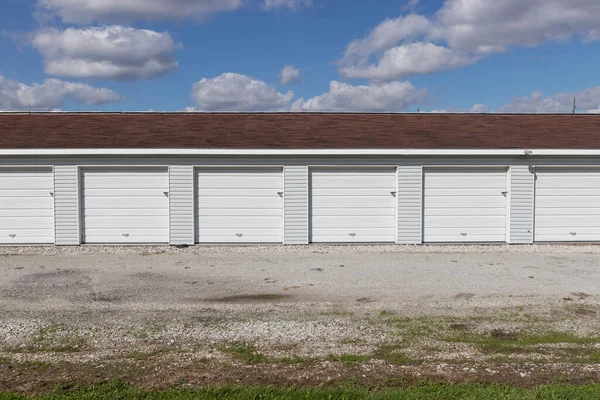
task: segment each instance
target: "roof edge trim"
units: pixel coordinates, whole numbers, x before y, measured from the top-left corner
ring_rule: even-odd
[[[600,156],[600,149],[487,149],[0,149],[0,156],[143,156],[147,155],[154,156]]]

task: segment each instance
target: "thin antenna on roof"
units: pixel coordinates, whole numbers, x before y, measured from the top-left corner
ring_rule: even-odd
[[[577,113],[576,112],[577,107],[576,104],[576,97],[574,97],[573,104],[573,114]]]

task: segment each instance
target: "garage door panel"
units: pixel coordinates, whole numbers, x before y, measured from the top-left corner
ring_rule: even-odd
[[[428,227],[433,228],[444,228],[450,226],[455,227],[459,231],[463,228],[478,228],[482,226],[482,220],[484,220],[486,224],[490,224],[493,226],[503,226],[506,222],[505,215],[496,216],[484,215],[455,216],[428,216]],[[473,229],[468,230],[473,232]]]
[[[132,172],[136,176],[110,176],[110,174],[103,174],[91,173],[85,172],[87,180],[85,187],[86,190],[100,190],[109,191],[123,189],[123,188],[132,190],[139,189],[145,190],[152,189],[164,189],[164,177],[162,172],[157,172],[151,175]]]
[[[335,226],[341,228],[354,228],[358,229],[367,228],[371,228],[375,229],[380,228],[389,228],[394,229],[395,225],[394,219],[389,216],[365,216],[362,215],[341,219],[336,216],[313,216],[313,224],[316,226]]]
[[[54,237],[54,229],[6,229],[3,227],[0,231],[0,243],[5,244],[17,245],[30,244],[49,244],[53,243],[53,239],[48,239]]]
[[[590,196],[539,196],[538,197],[536,193],[536,199],[535,203],[537,209],[550,208],[586,208],[594,205],[595,204],[600,204],[600,197]]]
[[[43,197],[0,197],[0,209],[9,210],[23,210],[27,209],[32,210],[46,210],[54,208],[54,201],[52,196],[48,195]]]
[[[0,168],[0,244],[50,244],[54,242],[54,199],[52,194],[54,190],[53,173],[51,168]]]
[[[26,198],[37,197],[41,198],[52,197],[53,190],[52,188],[42,189],[5,189],[0,192],[0,198],[4,197],[13,198],[17,197],[18,198]]]
[[[84,170],[83,175],[82,195],[84,238],[84,243],[107,243],[128,244],[151,243],[169,243],[169,199],[166,194],[169,190],[168,170],[164,168],[104,168]]]
[[[395,187],[392,191],[389,187],[379,187],[366,190],[357,191],[355,188],[316,188],[312,190],[313,196],[336,196],[343,197],[350,196],[373,197],[387,197],[391,195],[391,192],[395,192]]]
[[[272,187],[268,188],[261,188],[257,187],[251,188],[239,188],[231,187],[233,188],[210,189],[208,188],[200,189],[202,192],[202,196],[207,197],[255,197],[276,198],[280,197],[278,193],[282,190],[273,189]]]
[[[324,196],[312,197],[312,205],[313,209],[326,208],[355,208],[359,209],[366,208],[395,208],[389,202],[395,198],[389,193],[387,195],[378,197],[357,195],[355,196],[348,196],[344,197],[340,196]]]
[[[346,168],[320,169],[311,169],[311,189],[310,193],[311,221],[311,242],[394,242],[396,234],[397,184],[395,168]]]
[[[332,173],[318,171],[312,180],[312,189],[323,188],[351,188],[355,190],[368,190],[374,188],[382,188],[382,182],[386,182],[388,180],[390,172],[379,173],[371,171],[355,172],[343,172],[343,171]]]
[[[580,207],[575,208],[567,206],[561,207],[547,207],[537,208],[536,213],[537,217],[550,216],[554,215],[561,216],[589,216],[591,217],[600,215],[600,208]]]
[[[543,187],[538,189],[537,194],[540,196],[555,196],[559,197],[580,196],[585,196],[600,197],[600,187],[585,187],[571,188],[563,187],[555,186],[557,187],[547,188]]]
[[[395,217],[395,209],[393,208],[364,207],[360,208],[346,207],[333,207],[331,208],[316,208],[312,210],[312,214],[314,217],[327,216],[339,216],[354,217],[357,215],[374,216],[378,216]]]
[[[46,227],[53,226],[54,222],[54,218],[53,214],[48,216],[24,216],[22,217],[18,216],[0,217],[0,226],[5,229],[19,229],[20,227],[29,226],[33,227],[32,229],[38,229],[34,227],[46,226]]]
[[[198,216],[203,217],[218,216],[253,217],[262,217],[277,216],[281,218],[283,214],[281,209],[273,208],[247,208],[204,208],[200,211],[203,213]]]
[[[488,207],[474,207],[471,215],[479,217],[494,216],[499,216],[504,217],[506,213],[505,210],[501,209],[498,207],[486,208]],[[429,216],[433,217],[442,216],[456,216],[456,210],[452,208],[435,208],[431,207],[424,210],[424,216]]]
[[[273,226],[277,226],[280,224],[282,216],[281,215],[273,216],[252,216],[244,215],[242,219],[237,216],[200,216],[198,220],[199,225],[205,229],[212,228],[221,228],[242,229],[246,231],[262,225]]]
[[[536,171],[535,208],[535,242],[563,242],[600,241],[600,170],[581,168],[540,168]]]
[[[94,242],[92,243],[121,244],[152,243],[160,243],[164,242],[164,238],[169,234],[168,230],[157,231],[152,234],[148,234],[147,230],[142,230],[138,232],[131,231],[130,236],[125,236],[118,230],[111,230],[107,231],[101,230],[91,230],[88,234],[90,238],[93,238]]]
[[[576,235],[571,235],[571,233],[567,231],[552,233],[554,234],[542,234],[536,235],[536,240],[539,242],[598,242],[598,237],[600,237],[600,229],[586,230],[578,229]]]
[[[118,209],[149,209],[164,210],[166,204],[168,210],[168,197],[157,194],[158,195],[143,197],[134,196],[130,197],[126,196],[86,197],[85,204],[88,209],[101,209],[105,210]]]
[[[0,182],[6,190],[26,190],[24,191],[32,190],[53,191],[53,180],[51,179],[52,172],[49,170],[45,176],[42,174],[34,174],[34,176],[28,176],[24,174],[16,174],[19,176],[8,176],[11,172],[0,172]]]
[[[219,231],[215,231],[212,235],[200,235],[200,243],[212,243],[219,244],[217,243],[233,244],[240,243],[238,244],[259,243],[275,243],[282,242],[283,238],[280,230],[277,230],[277,232],[273,231],[265,232],[260,231],[254,232],[251,231],[246,233],[242,236],[236,236],[236,234],[229,231],[223,231],[222,235]]]
[[[423,193],[428,196],[444,196],[467,197],[476,197],[487,196],[491,198],[497,198],[500,193],[497,190],[499,185],[495,185],[497,186],[491,188],[479,187],[467,187],[463,188],[459,187],[451,188],[426,188]]]
[[[88,226],[93,226],[98,229],[104,228],[123,229],[131,228],[132,229],[159,229],[164,228],[163,220],[155,218],[148,218],[148,216],[121,216],[117,219],[110,219],[105,216],[88,216],[85,217],[85,224]]]
[[[86,209],[86,216],[91,217],[104,217],[109,211],[114,217],[129,216],[141,216],[145,217],[162,216],[169,217],[169,210],[162,208],[138,208],[134,209],[130,208],[96,208],[92,209]]]
[[[428,209],[443,208],[448,208],[448,204],[453,204],[454,206],[464,210],[479,208],[483,208],[488,209],[492,208],[501,209],[506,207],[506,198],[500,194],[493,196],[451,196],[447,197],[441,196],[424,196]]]
[[[424,190],[423,225],[425,242],[506,242],[507,206],[507,170],[503,168],[464,168],[460,169],[452,168],[432,168],[424,170]]]
[[[197,187],[197,235],[199,243],[281,243],[283,239],[283,197],[278,194],[283,191],[283,172],[281,168],[199,168],[196,175]]]
[[[356,232],[348,232],[348,229],[326,228],[316,228],[312,233],[313,241],[323,243],[383,243],[389,241],[389,238],[395,234],[395,228],[381,229],[383,228],[369,228],[357,229]]]
[[[550,227],[554,226],[559,227],[600,227],[600,215],[538,215],[536,219],[536,226],[540,228]]]
[[[203,197],[198,200],[198,205],[200,209],[220,209],[224,208],[237,209],[246,209],[250,208],[255,209],[282,209],[282,198],[278,196],[274,196],[269,198],[263,197],[246,197],[242,198],[235,196],[231,197]]]

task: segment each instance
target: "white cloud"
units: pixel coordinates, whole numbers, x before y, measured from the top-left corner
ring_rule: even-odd
[[[377,64],[373,64],[365,66],[360,65],[341,68],[340,71],[341,75],[346,78],[363,78],[378,81],[386,81],[402,79],[415,74],[430,74],[439,70],[467,65],[473,62],[474,58],[467,54],[461,54],[445,47],[426,42],[417,42],[391,48],[384,53]]]
[[[42,13],[57,15],[66,23],[89,24],[95,22],[119,23],[132,21],[147,20],[183,19],[191,18],[200,19],[218,12],[232,11],[240,8],[245,0],[37,0],[38,10]]]
[[[90,105],[95,105],[121,101],[120,96],[114,91],[104,88],[97,88],[86,84],[69,82],[53,79],[48,79],[41,83],[36,83],[29,85],[13,80],[10,80],[0,75],[0,109],[7,111],[45,111],[57,109],[63,105],[67,100],[71,99],[79,103]]]
[[[271,10],[283,8],[296,9],[309,6],[312,4],[312,0],[265,0],[263,4],[264,9]]]
[[[196,108],[187,108],[188,111],[269,111],[282,109],[287,106],[294,96],[294,92],[289,91],[285,94],[280,93],[263,81],[256,80],[248,76],[234,73],[225,73],[217,77],[209,79],[205,78],[194,84],[191,95],[197,106]]]
[[[147,79],[162,75],[178,68],[178,64],[173,57],[173,53],[178,47],[168,33],[160,33],[149,30],[143,30],[120,26],[106,26],[81,29],[71,28],[62,31],[52,28],[36,32],[32,40],[32,45],[42,54],[45,65],[45,72],[50,75],[63,77],[120,80],[128,80]]]
[[[281,70],[280,75],[280,79],[281,77],[280,83],[283,85],[289,85],[289,84],[298,80],[301,79],[301,75],[299,69],[293,66],[286,66]]]
[[[600,112],[600,87],[595,88],[590,88],[577,92],[563,92],[555,94],[553,97],[544,97],[542,93],[538,91],[533,92],[530,96],[520,97],[514,97],[510,103],[500,107],[499,112],[504,113],[571,113],[573,108],[573,99],[577,97],[577,112],[584,113],[596,113]]]
[[[393,82],[378,84],[372,84],[368,86],[355,86],[332,80],[329,92],[306,100],[300,99],[293,103],[291,111],[330,111],[353,112],[387,112],[400,111],[412,104],[425,100],[427,96],[426,90],[418,90],[409,82]]]
[[[482,104],[476,104],[471,107],[471,108],[467,109],[455,108],[450,108],[438,109],[430,111],[428,112],[431,113],[488,113],[490,108],[486,105]]]
[[[354,41],[349,44],[340,63],[340,74],[349,77],[367,77],[374,74],[381,80],[392,80],[418,73],[429,73],[472,63],[489,54],[507,51],[514,46],[535,46],[548,41],[563,41],[575,36],[586,42],[600,39],[600,3],[596,0],[504,0],[500,1],[480,0],[446,0],[440,10],[430,18],[413,14],[392,20],[385,20],[363,39]],[[401,63],[403,68],[391,68],[389,63]],[[422,67],[425,56],[427,67]],[[422,51],[413,51],[418,47]]]
[[[343,62],[347,63],[359,61],[363,61],[371,55],[391,48],[397,44],[400,40],[411,39],[420,36],[428,32],[431,27],[431,22],[423,16],[419,15],[407,15],[409,16],[392,19],[386,19],[381,23],[364,39],[352,41],[348,46],[344,54]]]

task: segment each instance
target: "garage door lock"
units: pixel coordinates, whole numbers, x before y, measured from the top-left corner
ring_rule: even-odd
[[[461,233],[460,235],[464,237],[465,237],[469,234],[467,233]]]
[[[9,237],[14,238],[16,238],[16,234],[9,234]]]
[[[167,191],[162,193],[167,197],[169,197],[169,192]]]
[[[122,235],[122,236],[127,238],[131,236],[129,235],[131,234],[125,233],[123,234]]]
[[[279,197],[283,197],[284,192],[277,192],[277,193]]]
[[[242,236],[243,238],[243,234],[236,234],[236,236],[241,238]]]
[[[507,197],[508,192],[506,191],[502,191],[504,192],[501,192],[504,197]]]
[[[352,237],[355,237],[356,235],[356,233],[350,233],[348,234]]]
[[[571,237],[572,236],[576,236],[577,234],[577,232],[570,232]]]

